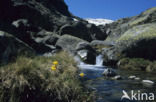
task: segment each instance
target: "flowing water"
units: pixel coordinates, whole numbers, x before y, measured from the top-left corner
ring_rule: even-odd
[[[128,100],[128,101],[123,100],[121,101],[121,96],[122,98],[123,92],[121,91],[125,90],[131,98],[131,93],[133,89],[136,95],[137,100],[138,99],[141,97],[137,97],[138,96],[140,95],[141,96],[141,93],[145,93],[145,92],[149,95],[150,93],[154,93],[155,96],[154,96],[156,99],[156,86],[146,86],[142,84],[142,80],[147,79],[156,82],[156,79],[155,74],[148,73],[144,72],[132,71],[124,71],[118,70],[116,69],[117,74],[121,75],[123,79],[121,80],[113,80],[109,78],[107,78],[102,75],[103,71],[107,68],[106,66],[102,66],[103,60],[102,62],[102,57],[103,56],[99,55],[96,60],[96,65],[90,65],[82,63],[79,66],[81,72],[85,73],[85,77],[81,79],[85,86],[95,92],[96,100],[96,102],[151,102],[156,102],[156,101],[149,101],[145,99],[147,97],[143,97],[143,100],[131,101]],[[140,78],[140,80],[132,80],[128,79],[129,76],[133,75],[134,75]]]
[[[98,55],[96,58],[96,65],[98,66],[102,66],[103,64],[103,56],[102,55]]]

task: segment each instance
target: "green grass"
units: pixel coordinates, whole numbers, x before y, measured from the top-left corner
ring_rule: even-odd
[[[119,68],[129,70],[135,70],[142,71],[146,71],[147,67],[150,65],[152,65],[152,62],[148,60],[146,60],[142,58],[123,58],[118,62],[120,62],[119,67]]]
[[[147,10],[144,12],[142,13],[145,15],[149,14],[155,11],[156,11],[156,7],[152,7],[154,8],[151,8]]]
[[[117,42],[126,41],[131,41],[132,42],[133,41],[137,41],[143,39],[151,39],[156,38],[156,25],[154,24],[146,24],[142,25],[134,27],[123,34],[117,41]]]
[[[144,16],[139,18],[138,18],[135,20],[129,23],[130,26],[134,26],[139,24],[140,23],[144,22],[148,17],[149,16]]]
[[[142,13],[142,17],[140,17],[133,21],[129,23],[130,26],[134,26],[140,24],[138,23],[142,23],[147,20],[151,13],[152,13],[156,12],[156,7],[152,7],[154,8],[151,8]]]
[[[78,77],[78,70],[76,66],[76,64],[71,56],[70,56],[65,52],[61,52],[51,57],[36,57],[30,58],[22,56],[18,57],[15,61],[5,66],[1,66],[0,69],[0,102],[92,102],[94,101],[93,96],[93,94],[88,92],[81,83]],[[59,64],[56,71],[52,71],[50,67],[51,67],[53,61],[55,61],[55,60],[59,62]]]
[[[146,71],[149,72],[156,72],[156,61],[153,62],[149,65],[147,66]]]

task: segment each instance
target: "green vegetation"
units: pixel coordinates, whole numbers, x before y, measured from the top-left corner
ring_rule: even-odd
[[[120,60],[118,66],[119,64],[119,68],[124,69],[134,70],[143,71],[147,71],[147,67],[148,68],[150,64],[151,68],[154,64],[155,63],[148,60],[146,60],[142,58],[124,58]],[[148,71],[149,72],[153,71],[151,70],[152,71]]]
[[[147,65],[146,71],[149,72],[156,72],[156,61],[155,61],[152,63],[148,66]]]
[[[1,66],[0,69],[0,102],[92,102],[94,101],[93,96],[93,94],[88,92],[83,86],[80,81],[78,77],[78,70],[76,66],[76,64],[71,56],[70,56],[65,52],[61,52],[51,57],[42,57],[44,56],[30,58],[22,56],[18,57],[15,61],[5,66]],[[54,61],[58,61],[58,66],[57,64],[56,70],[52,70],[51,68],[53,60]]]
[[[140,16],[136,19],[135,20],[130,22],[129,24],[130,26],[134,26],[144,22],[147,20],[149,20],[147,19],[151,16],[149,15],[155,12],[156,12],[156,7],[152,7],[154,8],[151,8],[147,10],[141,14],[142,16],[140,18]]]
[[[134,26],[139,24],[140,23],[144,22],[148,17],[149,16],[142,16],[144,17],[140,17],[133,21],[129,23],[130,26]]]
[[[143,39],[151,39],[156,38],[156,25],[154,24],[146,24],[142,25],[134,27],[123,34],[117,41],[118,42],[124,41],[128,41],[132,42],[133,41],[137,41]]]
[[[156,7],[151,8],[149,9],[142,13],[145,15],[152,13],[155,11],[156,11]]]

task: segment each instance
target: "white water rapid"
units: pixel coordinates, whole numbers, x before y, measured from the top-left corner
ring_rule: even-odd
[[[81,69],[95,70],[104,70],[105,66],[103,66],[103,56],[102,55],[98,55],[96,58],[96,64],[95,65],[87,64],[81,61],[79,57],[75,57],[75,60],[79,63],[78,67]]]

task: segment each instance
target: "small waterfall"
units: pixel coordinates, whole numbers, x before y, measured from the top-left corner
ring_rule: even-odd
[[[103,71],[106,66],[103,66],[103,56],[102,55],[98,55],[96,58],[96,64],[95,65],[87,64],[81,61],[81,59],[77,56],[76,55],[75,59],[78,63],[78,67],[81,69],[86,70],[90,70]]]
[[[103,66],[103,56],[101,54],[97,56],[96,59],[96,66]]]

